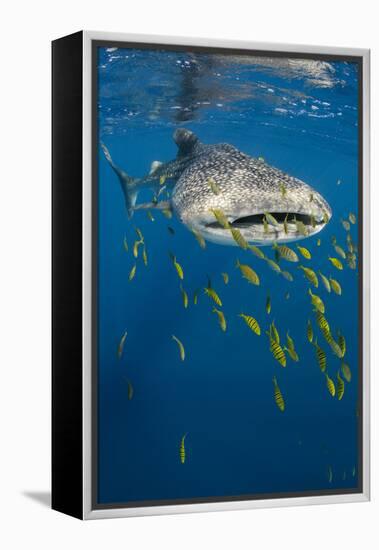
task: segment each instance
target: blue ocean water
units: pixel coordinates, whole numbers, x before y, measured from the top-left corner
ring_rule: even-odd
[[[315,291],[326,304],[326,316],[334,333],[340,330],[348,342],[345,359],[353,375],[341,400],[331,396],[306,333],[307,320],[311,319],[318,341],[327,354],[327,373],[335,381],[342,362],[333,354],[317,328],[308,293],[309,284],[296,265],[281,261],[280,265],[294,275],[293,283],[285,280],[247,250],[209,243],[203,251],[192,234],[177,220],[153,211],[154,222],[141,210],[128,220],[119,181],[99,148],[98,165],[98,502],[102,504],[134,503],[217,498],[352,491],[359,487],[359,270],[349,268],[345,260],[342,272],[331,265],[327,256],[338,257],[331,243],[333,235],[346,251],[346,231],[340,221],[353,212],[357,222],[349,227],[353,242],[358,244],[358,100],[359,92],[358,71],[355,63],[339,61],[289,60],[119,48],[100,48],[98,66],[99,138],[106,144],[115,162],[134,178],[148,174],[152,160],[167,161],[175,158],[177,149],[171,135],[178,126],[190,129],[205,143],[228,143],[312,185],[330,203],[334,216],[322,232],[299,243],[312,253],[312,260],[301,259],[301,263],[338,280],[343,288],[342,296],[327,292],[321,283]],[[285,369],[273,358],[265,332],[273,320],[284,342],[287,330],[295,342],[299,363],[288,360]],[[209,276],[222,301],[228,329],[221,332],[209,298],[202,293]],[[143,263],[140,251],[134,280],[127,280],[135,261],[132,252],[136,226],[143,232],[149,265]],[[235,266],[237,257],[260,273],[261,286],[248,285]],[[189,308],[183,306],[179,279],[168,253],[173,252],[184,269],[183,285],[189,296]],[[238,316],[242,311],[257,318],[263,333],[256,337]],[[274,400],[274,375],[285,400],[285,411],[281,413]],[[186,358],[182,363],[173,334],[185,344]],[[185,432],[186,463],[180,462],[179,445]],[[123,332],[128,331],[121,360],[116,353]],[[138,196],[138,203],[151,200],[152,192],[145,191]],[[268,293],[273,305],[268,316],[265,304]],[[128,400],[128,380],[133,385],[133,398]],[[198,304],[193,303],[193,293],[200,288]],[[229,285],[223,282],[221,272],[229,273]],[[273,259],[274,251],[265,247],[264,252]],[[129,244],[129,252],[124,251],[124,236]]]

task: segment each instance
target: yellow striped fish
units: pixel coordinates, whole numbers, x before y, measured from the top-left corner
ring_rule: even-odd
[[[148,260],[146,248],[144,245],[143,250],[143,255],[142,253],[143,261],[144,265],[147,266],[148,264]]]
[[[220,327],[221,327],[222,331],[226,332],[227,325],[225,317],[222,311],[217,309],[218,308],[213,307],[212,312],[217,314]]]
[[[279,343],[277,343],[271,336],[270,338],[270,350],[276,360],[279,362],[282,367],[286,367],[286,357],[284,352],[282,348]]]
[[[143,244],[143,241],[141,240],[137,240],[134,242],[133,249],[133,255],[136,259],[138,256],[138,254],[139,246]]]
[[[126,338],[127,336],[127,331],[125,331],[121,338],[119,343],[118,346],[117,355],[118,353],[118,358],[120,359],[122,355]]]
[[[265,258],[265,259],[267,263],[270,267],[271,269],[277,273],[280,273],[281,271],[281,269],[279,265],[273,260],[269,258]]]
[[[271,300],[270,295],[267,295],[266,302],[266,310],[267,314],[270,314],[271,312]]]
[[[249,245],[249,250],[256,256],[261,259],[263,259],[265,258],[265,254],[264,253],[261,249],[254,245]]]
[[[329,256],[328,258],[332,265],[338,269],[339,270],[343,270],[343,266],[339,259],[335,258],[336,257],[331,257]]]
[[[297,262],[300,260],[299,259],[296,253],[289,247],[285,245],[280,245],[280,246],[275,243],[273,247],[278,253],[280,258],[281,258],[290,262]]]
[[[274,322],[273,321],[270,325],[269,332],[269,336],[278,344],[280,344],[280,338],[279,333],[276,327]]]
[[[324,286],[328,293],[332,292],[331,291],[331,286],[329,281],[327,277],[320,272],[322,271],[318,271],[318,272],[320,276]]]
[[[351,380],[351,372],[350,368],[346,363],[342,362],[341,366],[341,370],[344,377],[347,382],[350,382]]]
[[[291,282],[293,281],[293,277],[292,274],[287,271],[281,271],[281,275],[287,280]]]
[[[199,245],[202,249],[204,249],[206,248],[206,244],[205,240],[200,232],[194,228],[192,228],[191,231],[194,235]]]
[[[181,360],[184,361],[185,359],[185,350],[183,345],[181,341],[174,335],[172,335],[172,339],[177,343],[179,350]]]
[[[129,248],[127,240],[126,235],[124,237],[123,244],[125,252],[128,252]]]
[[[276,377],[273,377],[274,391],[274,399],[277,406],[281,412],[284,412],[285,408],[285,404],[284,399],[278,384],[277,381]]]
[[[193,297],[193,301],[194,305],[197,305],[198,301],[199,290],[196,290],[194,293]]]
[[[329,377],[327,373],[325,373],[326,378],[326,382],[327,388],[331,396],[334,397],[336,393],[335,385],[332,379]]]
[[[353,225],[356,224],[356,217],[353,213],[349,213],[349,217],[348,215],[349,220]]]
[[[219,224],[219,225],[225,229],[230,229],[230,225],[228,220],[226,216],[222,210],[220,209],[213,209],[209,211],[211,211]]]
[[[181,464],[184,464],[186,460],[186,456],[185,441],[187,434],[186,432],[181,439],[180,441],[179,450],[179,456]]]
[[[137,267],[135,263],[131,270],[129,274],[129,281],[132,281],[134,278],[136,273],[136,269]]]
[[[284,351],[286,351],[293,361],[297,362],[299,361],[299,357],[295,349],[293,348],[288,348],[286,345],[284,348]]]
[[[338,344],[340,349],[342,353],[342,357],[344,357],[346,352],[346,341],[344,336],[340,333],[338,333]]]
[[[259,325],[256,319],[251,316],[242,313],[238,315],[244,320],[247,325],[255,334],[259,335],[261,334],[261,330]]]
[[[204,289],[205,294],[213,300],[216,304],[217,305],[221,307],[222,306],[222,302],[219,296],[215,290],[209,284],[207,288],[206,286]]]
[[[182,297],[184,308],[187,308],[188,306],[188,296],[182,285],[180,285],[180,289]]]
[[[341,286],[337,280],[330,278],[329,279],[331,288],[337,295],[341,295],[342,294],[342,290]]]
[[[326,370],[326,355],[324,351],[317,343],[317,340],[314,345],[315,345],[316,349],[316,354],[320,370],[323,372],[327,371]]]
[[[169,253],[171,259],[175,268],[179,278],[182,280],[184,279],[184,272],[182,267],[177,260],[175,256],[171,253]]]
[[[338,245],[335,245],[334,248],[337,254],[344,259],[346,259],[346,254],[344,250]]]
[[[318,288],[319,282],[318,283],[318,278],[315,272],[310,268],[305,267],[301,265],[297,268],[302,270],[305,276],[308,280],[314,287]]]
[[[265,213],[264,211],[265,220],[266,218],[267,223],[275,227],[279,227],[279,223],[273,215],[266,211]]]
[[[219,195],[221,192],[218,186],[215,181],[211,176],[209,179],[208,177],[208,184],[210,188],[215,195]]]
[[[231,227],[230,231],[234,240],[238,245],[241,249],[247,250],[249,246],[248,243],[243,236],[239,229]]]
[[[323,314],[325,313],[325,307],[323,302],[320,297],[315,294],[314,295],[309,287],[308,291],[309,295],[310,295],[312,304],[316,309],[318,311]]]
[[[221,274],[225,285],[227,285],[229,282],[229,275],[226,273],[224,272]]]
[[[297,248],[301,254],[304,258],[309,260],[312,257],[311,254],[307,248],[297,245],[296,246]]]
[[[330,333],[330,327],[328,322],[324,316],[323,314],[322,314],[318,311],[316,311],[316,320],[319,327],[323,333]]]
[[[312,325],[310,320],[308,320],[307,327],[307,337],[309,342],[312,343],[313,341],[313,330]]]
[[[341,400],[343,397],[345,390],[345,385],[344,381],[341,377],[339,372],[338,370],[337,377],[337,396],[338,400]]]
[[[348,231],[350,230],[350,223],[346,220],[341,220],[341,222],[345,230]]]
[[[237,258],[237,260],[236,267],[239,268],[242,275],[248,282],[255,285],[259,285],[260,284],[260,280],[258,275],[257,274],[251,267],[246,264],[241,264]]]

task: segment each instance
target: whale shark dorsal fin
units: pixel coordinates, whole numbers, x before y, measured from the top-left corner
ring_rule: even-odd
[[[196,147],[200,142],[197,136],[191,131],[183,128],[178,128],[174,133],[173,138],[178,147],[178,151],[177,156],[179,158],[184,156],[191,155],[194,151]]]
[[[156,160],[152,162],[150,169],[149,175],[152,175],[163,163],[159,161]]]

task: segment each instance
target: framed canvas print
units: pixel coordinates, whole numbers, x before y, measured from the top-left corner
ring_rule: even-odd
[[[53,508],[81,519],[368,500],[369,490],[369,52],[365,50],[82,32],[53,41]]]

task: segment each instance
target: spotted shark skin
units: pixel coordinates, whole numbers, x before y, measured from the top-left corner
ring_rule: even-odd
[[[298,240],[314,235],[323,229],[332,216],[332,211],[326,200],[308,184],[269,165],[262,159],[253,158],[229,144],[217,144],[211,145],[202,143],[193,132],[185,129],[176,129],[173,137],[178,147],[178,153],[175,159],[166,163],[153,163],[151,173],[141,179],[133,179],[114,164],[106,147],[103,145],[105,155],[119,177],[124,194],[129,217],[136,210],[147,208],[170,208],[184,225],[190,229],[198,231],[206,240],[225,245],[237,245],[229,229],[218,224],[212,210],[221,210],[228,220],[230,226],[238,229],[248,243],[262,246]],[[152,188],[157,195],[163,180],[163,187],[171,192],[170,200],[136,205],[137,192],[143,188]],[[278,223],[269,225],[262,222],[266,212],[273,214]],[[216,189],[210,185],[210,180],[216,183]],[[299,231],[299,221],[302,225]]]

